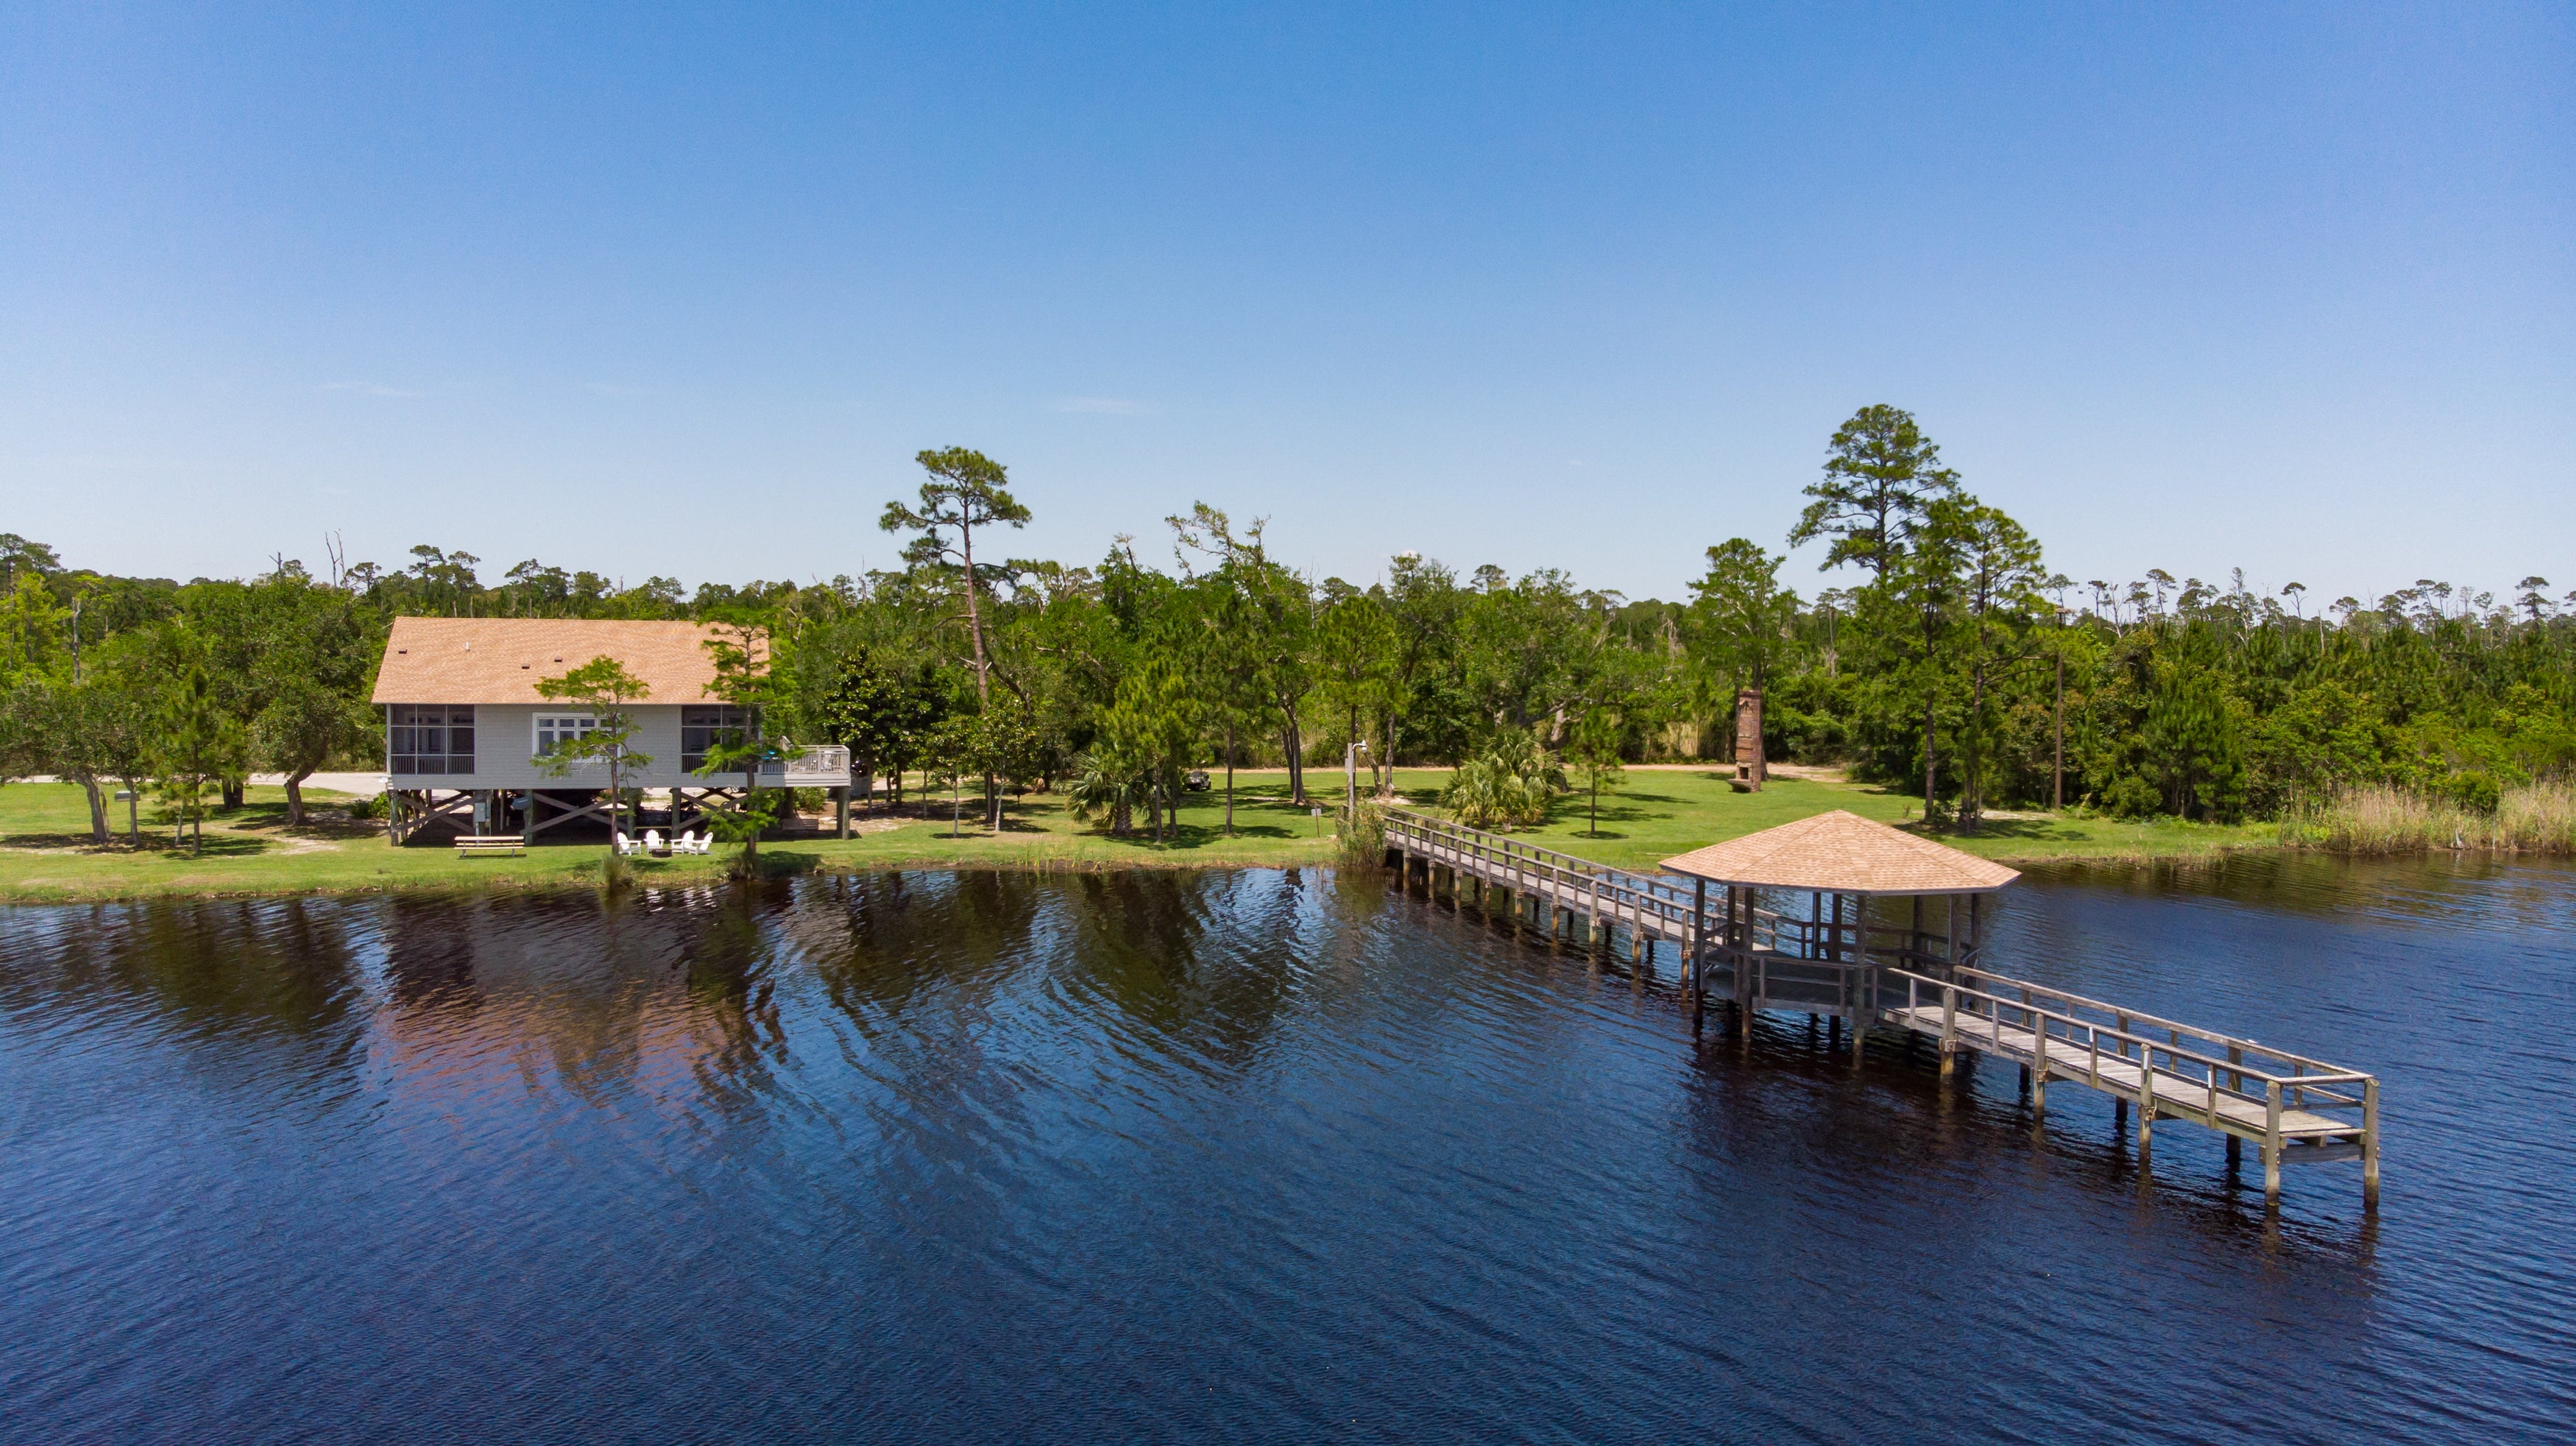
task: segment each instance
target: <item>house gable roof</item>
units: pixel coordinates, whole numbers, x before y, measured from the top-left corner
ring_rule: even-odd
[[[2020,877],[2017,871],[1939,843],[1836,809],[1662,861],[1663,869],[1720,883],[1832,893],[1887,895],[1979,893],[1997,890]]]
[[[707,623],[667,621],[399,617],[393,621],[371,701],[375,703],[540,704],[548,701],[536,690],[539,679],[562,674],[602,656],[612,657],[646,684],[648,705],[713,701],[707,689],[717,675],[704,643],[727,632]]]

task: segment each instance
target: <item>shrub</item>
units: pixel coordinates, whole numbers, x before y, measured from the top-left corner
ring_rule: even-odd
[[[1544,823],[1556,792],[1566,787],[1563,769],[1548,755],[1533,733],[1512,730],[1499,735],[1484,753],[1461,764],[1441,794],[1441,803],[1458,821],[1474,828],[1506,828]]]
[[[1337,855],[1341,865],[1354,869],[1378,865],[1383,860],[1385,819],[1383,806],[1374,799],[1362,798],[1353,816],[1344,822],[1337,839]]]
[[[2162,801],[2153,785],[2139,775],[2129,774],[2117,779],[2102,793],[2101,806],[2114,818],[2135,820],[2151,817],[2160,812]]]
[[[2445,791],[2452,801],[2467,812],[2490,817],[2497,813],[2501,799],[2501,788],[2495,777],[2483,772],[2464,772],[2447,779]]]

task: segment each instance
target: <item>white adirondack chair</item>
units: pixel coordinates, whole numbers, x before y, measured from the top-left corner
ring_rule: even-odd
[[[638,852],[638,845],[620,830],[616,830],[612,832],[615,852],[620,855],[631,855]]]
[[[648,829],[644,836],[644,851],[649,855],[662,855],[668,852],[662,836],[657,829]]]

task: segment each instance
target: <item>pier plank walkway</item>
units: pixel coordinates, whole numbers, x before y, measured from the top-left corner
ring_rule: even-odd
[[[2277,1197],[2283,1165],[2357,1159],[2363,1166],[2365,1200],[2375,1205],[2378,1183],[2378,1082],[2375,1076],[1978,967],[1976,912],[1950,901],[1938,930],[1931,930],[1919,898],[1907,925],[1871,920],[1863,899],[1846,916],[1843,898],[1814,895],[1809,919],[1755,906],[1755,891],[1731,889],[1714,908],[1703,882],[1637,874],[1407,810],[1391,810],[1386,819],[1386,852],[1409,886],[1417,869],[1435,892],[1443,872],[1456,899],[1461,885],[1569,941],[1579,922],[1596,949],[1624,930],[1633,957],[1648,959],[1658,941],[1677,947],[1697,1024],[1714,983],[1742,1020],[1769,1008],[1849,1020],[1855,1066],[1868,1029],[1894,1029],[1935,1041],[1945,1083],[1958,1056],[1974,1051],[2021,1067],[2034,1116],[2044,1116],[2050,1082],[2081,1084],[2138,1113],[2138,1157],[2147,1162],[2159,1118],[2192,1123],[2226,1135],[2231,1162],[2241,1140],[2260,1148],[2267,1198]]]

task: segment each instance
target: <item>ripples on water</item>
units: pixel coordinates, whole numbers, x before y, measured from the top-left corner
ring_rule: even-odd
[[[2065,875],[2018,889],[1996,931],[1996,966],[2380,1071],[2387,1082],[2385,1203],[2365,1220],[2354,1166],[2292,1171],[2278,1216],[2225,1174],[2217,1138],[2178,1124],[2158,1133],[2156,1180],[2141,1182],[2099,1096],[2062,1087],[2036,1141],[2004,1068],[1945,1103],[1930,1071],[1883,1049],[1859,1077],[1777,1016],[1749,1052],[1694,1046],[1667,980],[1641,981],[1361,879],[1314,873],[886,876],[662,896],[188,903],[0,912],[0,1437],[25,1441],[1369,1438],[2444,1441],[2561,1438],[2576,1409],[2570,1286],[2576,873],[2548,868],[2345,865],[2281,859],[2184,874]]]

